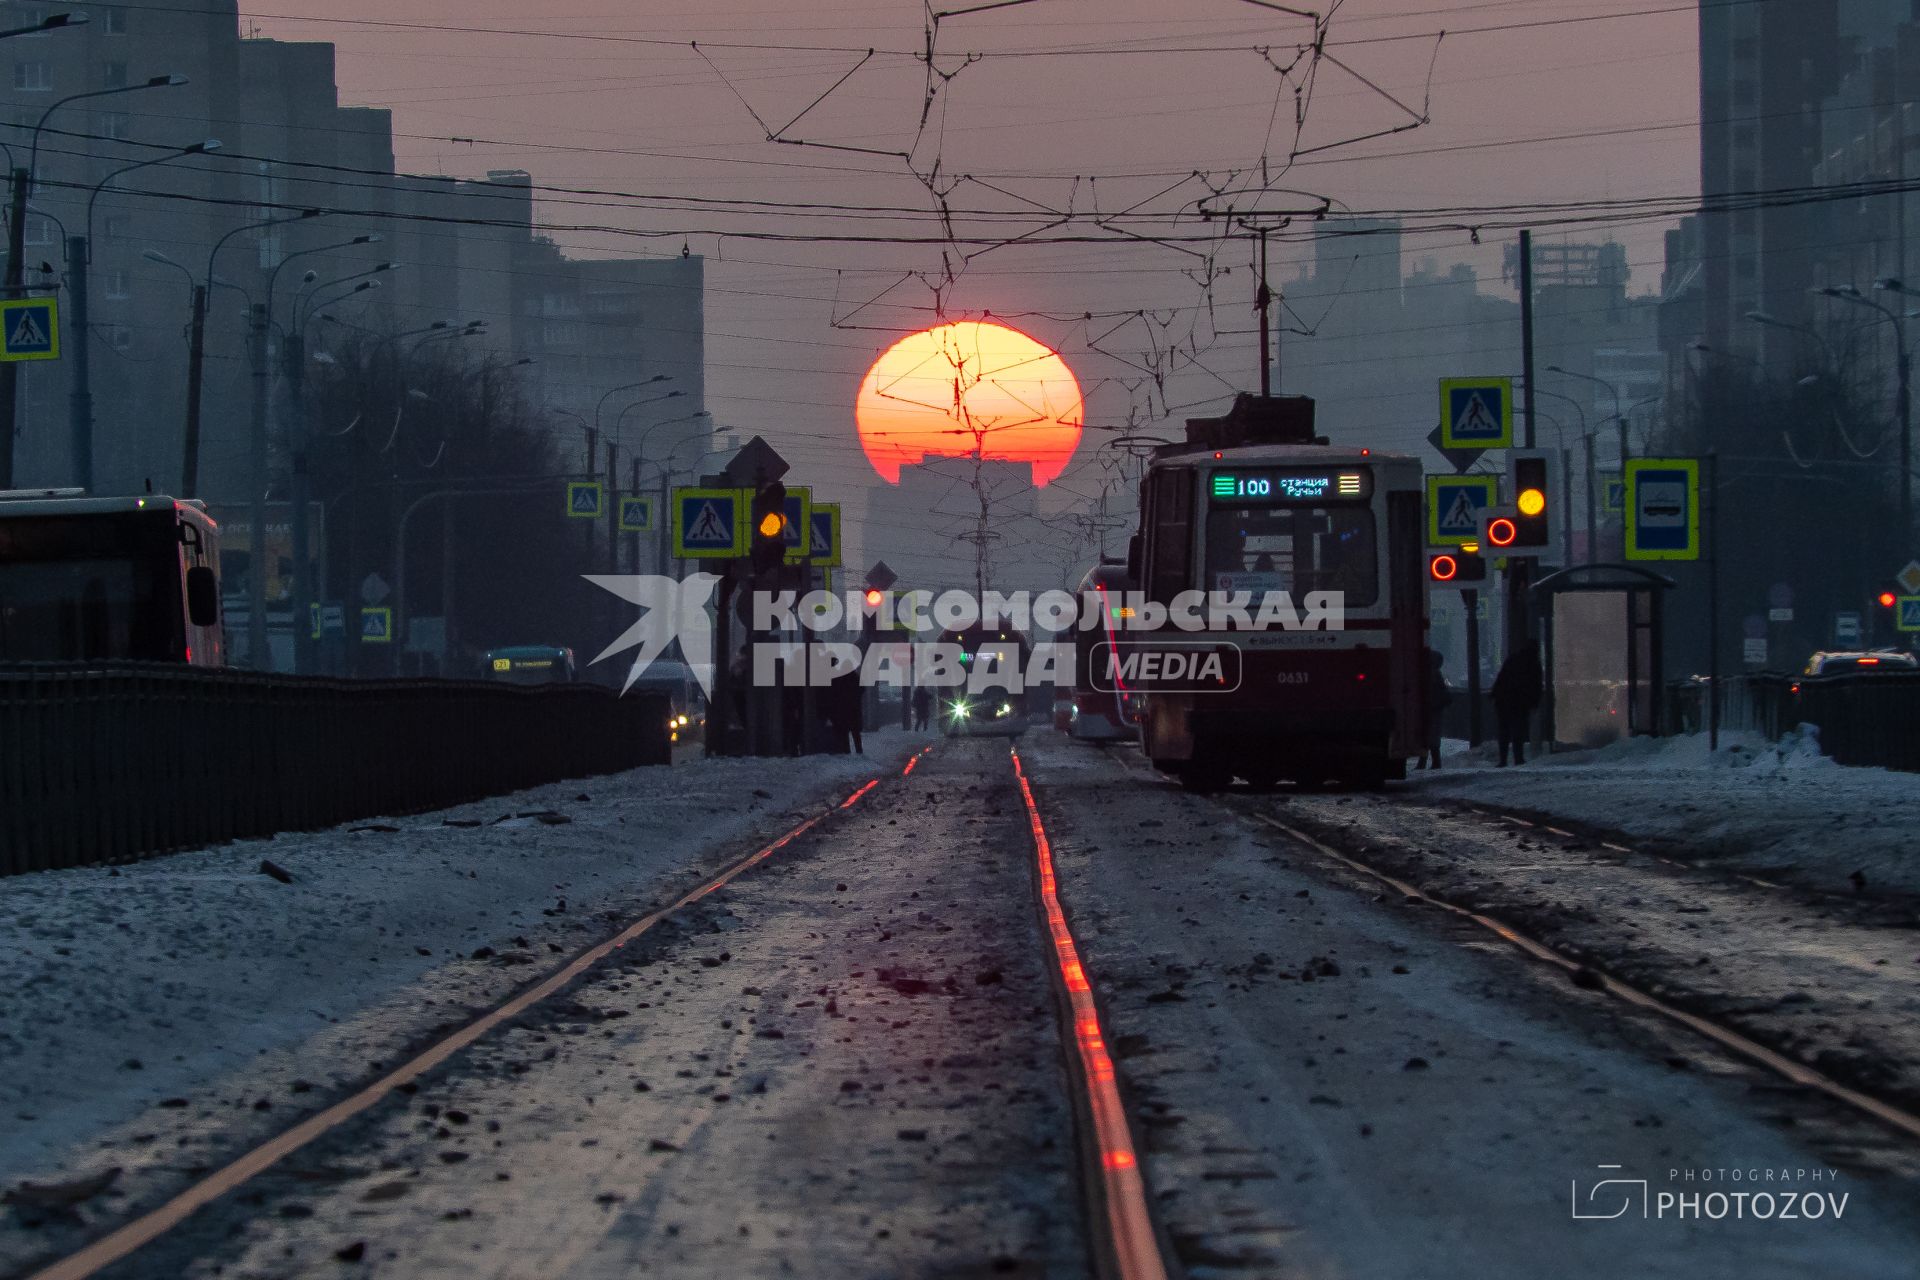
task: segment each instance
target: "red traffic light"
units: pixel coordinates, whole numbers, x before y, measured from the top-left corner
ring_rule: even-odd
[[[1459,562],[1452,554],[1438,554],[1430,557],[1429,568],[1430,576],[1435,581],[1444,582],[1451,581],[1457,577],[1459,572]]]
[[[1897,596],[1891,591],[1882,591],[1877,598],[1877,602],[1881,607],[1890,609],[1895,607],[1897,600]]]
[[[1518,537],[1518,528],[1514,520],[1506,517],[1497,517],[1487,522],[1486,533],[1488,542],[1494,546],[1504,548],[1513,546]]]
[[[884,594],[880,589],[870,587],[865,592],[864,598],[866,606],[870,608],[876,608],[883,602]]]

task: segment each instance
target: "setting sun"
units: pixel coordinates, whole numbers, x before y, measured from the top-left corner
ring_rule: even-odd
[[[856,419],[863,449],[879,475],[898,484],[901,466],[919,464],[929,457],[966,457],[978,453],[985,459],[1031,463],[1034,484],[1044,486],[1062,474],[1078,445],[1082,429],[1082,392],[1072,372],[1057,352],[1025,334],[995,322],[961,321],[915,333],[897,342],[876,360],[863,381],[856,404]]]

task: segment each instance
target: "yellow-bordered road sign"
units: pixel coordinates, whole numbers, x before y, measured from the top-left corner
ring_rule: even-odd
[[[806,563],[810,535],[812,502],[810,486],[790,485],[785,487],[783,539],[786,548],[785,563]]]
[[[1478,532],[1480,512],[1498,503],[1498,477],[1493,475],[1426,476],[1428,519],[1428,544],[1432,546],[1458,546],[1474,541]]]
[[[686,559],[721,559],[745,556],[749,549],[748,524],[749,491],[739,489],[683,487],[672,490],[672,555]]]
[[[603,485],[597,481],[572,481],[567,483],[566,496],[566,515],[575,518],[599,518],[603,513]]]
[[[809,523],[809,545],[807,549],[809,561],[816,566],[832,568],[842,564],[841,529],[841,506],[837,503],[819,503],[812,506]]]
[[[623,532],[650,532],[653,528],[653,498],[646,496],[625,496],[620,498],[619,529]]]
[[[1896,613],[1895,622],[1897,630],[1904,633],[1920,633],[1920,596],[1904,596],[1896,598]]]
[[[1513,379],[1509,377],[1467,377],[1440,380],[1441,445],[1445,449],[1490,449],[1511,447],[1513,440]]]
[[[1692,458],[1630,458],[1625,465],[1625,558],[1630,561],[1698,560],[1701,548],[1699,474],[1699,460]]]
[[[56,360],[60,357],[58,300],[52,296],[8,300],[0,303],[0,362]]]
[[[361,643],[390,644],[394,639],[394,624],[393,609],[388,606],[364,606],[361,610]]]

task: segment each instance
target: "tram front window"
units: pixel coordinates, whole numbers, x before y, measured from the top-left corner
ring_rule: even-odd
[[[1207,514],[1205,552],[1205,585],[1210,590],[1264,592],[1288,592],[1298,605],[1309,592],[1330,591],[1343,594],[1345,607],[1365,607],[1376,603],[1380,589],[1374,514],[1364,505],[1325,508],[1297,507],[1215,508]]]

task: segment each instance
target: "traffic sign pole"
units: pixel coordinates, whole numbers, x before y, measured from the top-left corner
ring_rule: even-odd
[[[1705,458],[1706,476],[1708,564],[1708,705],[1709,739],[1710,752],[1717,751],[1720,705],[1718,505],[1717,484],[1717,453],[1709,451]]]

